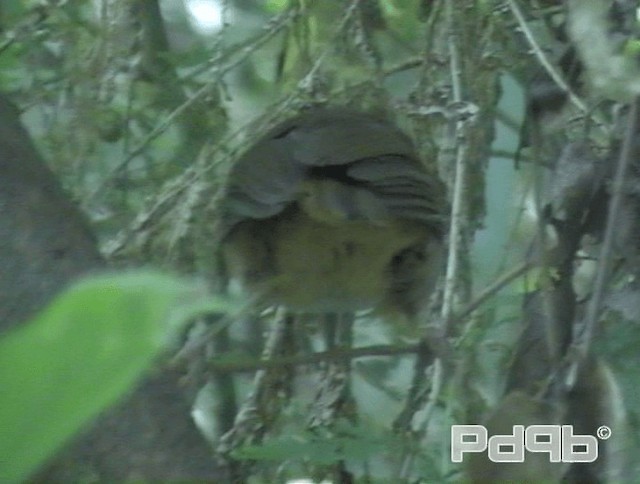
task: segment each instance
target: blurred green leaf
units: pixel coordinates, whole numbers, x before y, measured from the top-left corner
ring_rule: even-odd
[[[289,4],[289,0],[268,0],[263,4],[265,12],[274,13],[279,13],[283,11],[287,8]]]
[[[154,358],[171,340],[176,338],[183,323],[204,311],[226,311],[230,307],[226,301],[208,295],[201,284],[148,271],[121,274],[102,275],[80,281],[55,300],[48,308],[32,321],[7,334],[0,342],[0,386],[2,390],[0,416],[0,482],[14,482],[22,479],[86,422],[112,403],[132,385]]]
[[[634,40],[628,40],[625,45],[624,48],[624,52],[626,56],[634,57],[639,55],[640,53],[640,40],[632,39]]]

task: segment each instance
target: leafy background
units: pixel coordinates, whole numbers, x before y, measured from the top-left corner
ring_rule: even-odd
[[[570,86],[609,129],[591,129],[585,115],[572,104],[539,143],[541,155],[531,147],[531,92],[542,67],[522,31],[513,2],[392,0],[340,2],[221,0],[148,1],[7,1],[0,6],[0,87],[20,109],[20,116],[39,152],[76,205],[87,215],[104,257],[115,268],[144,265],[215,281],[213,210],[217,191],[232,160],[268,126],[311,104],[347,104],[363,109],[389,108],[416,141],[426,161],[437,167],[453,192],[458,149],[467,166],[453,311],[462,311],[480,292],[529,257],[537,226],[545,178],[556,176],[552,165],[564,143],[584,138],[605,159],[621,137],[615,109],[626,105],[625,88],[634,93],[631,80],[612,93],[593,80]],[[256,360],[275,315],[251,318],[244,315],[213,336],[219,357],[203,370],[201,347],[189,358],[187,393],[195,402],[195,421],[220,455],[229,457],[257,482],[284,481],[298,477],[338,479],[344,465],[367,482],[459,480],[462,470],[449,462],[448,425],[478,420],[499,402],[523,320],[522,296],[545,283],[544,269],[506,283],[455,328],[457,371],[411,419],[411,424],[398,430],[398,422],[415,382],[415,344],[429,328],[407,328],[364,315],[354,321],[352,346],[378,345],[400,354],[354,359],[351,373],[339,365],[300,364],[296,374],[268,374],[266,384],[249,372],[223,370],[244,365],[265,371]],[[0,462],[7,477],[14,480],[33,470],[53,448],[135,384],[143,370],[162,368],[158,352],[174,352],[184,333],[161,324],[149,333],[150,325],[190,301],[182,324],[212,296],[193,297],[193,281],[146,273],[90,282],[71,290],[35,319],[2,338],[3,388],[15,388],[0,425],[27,419],[34,427],[20,438],[44,444]],[[630,424],[628,449],[638,449],[638,299],[635,262],[616,272],[596,351],[607,360],[622,390]],[[557,33],[567,18],[561,2],[519,1],[529,32],[563,74],[562,55],[570,41]],[[319,386],[331,379],[331,368],[348,373],[352,391],[335,398],[352,409],[313,408]],[[229,405],[242,408],[241,401],[257,402],[266,416],[257,432],[230,434]],[[297,320],[295,348],[303,354],[326,349],[321,323]],[[50,354],[22,338],[41,339],[60,323],[60,304],[76,315],[56,337],[67,351]],[[581,298],[588,301],[595,263],[584,256],[574,278]],[[70,384],[95,380],[93,388],[37,385],[43,366]],[[92,460],[73,475],[94,478],[123,478]],[[624,261],[635,261],[634,226],[623,245]],[[52,429],[34,418],[33,402],[40,402],[42,420],[70,423]],[[240,303],[221,303],[210,308],[216,315],[242,309]],[[16,448],[16,433],[3,433],[0,449]],[[426,369],[424,388],[431,393],[439,378]],[[124,476],[159,477],[134,465]],[[623,30],[627,55],[633,56],[633,34]],[[106,341],[112,341],[103,361],[94,360]],[[104,301],[102,284],[120,289]],[[116,385],[101,375],[106,369],[118,374]],[[324,409],[336,418],[330,425],[318,417]],[[201,476],[188,465],[181,478]],[[209,335],[213,323],[200,321],[200,330]],[[127,345],[119,345],[123,326],[127,328]],[[96,400],[74,396],[96,390]],[[26,387],[25,368],[37,379]],[[563,195],[568,189],[569,181],[555,188]],[[55,405],[55,393],[66,401]]]

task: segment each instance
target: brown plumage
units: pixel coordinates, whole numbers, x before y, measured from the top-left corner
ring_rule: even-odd
[[[266,303],[284,304],[294,310],[314,312],[335,312],[377,308],[414,316],[427,299],[440,266],[444,228],[445,195],[443,185],[436,175],[427,171],[419,160],[410,139],[388,120],[343,109],[316,109],[282,123],[253,145],[232,167],[222,199],[220,232],[222,261],[229,278]]]

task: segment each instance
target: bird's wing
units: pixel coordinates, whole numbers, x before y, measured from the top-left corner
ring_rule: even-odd
[[[357,161],[351,164],[348,168],[347,173],[350,177],[367,186],[378,198],[382,200],[393,218],[419,221],[432,225],[442,220],[442,215],[445,202],[444,187],[440,180],[434,175],[429,175],[414,157],[391,155],[386,155]]]
[[[322,214],[334,220],[366,220],[375,223],[385,223],[390,218],[414,220],[432,225],[442,212],[443,188],[437,177],[428,174],[417,158],[411,140],[392,123],[367,115],[343,110],[324,109],[311,113],[306,113],[279,125],[260,140],[236,162],[231,170],[224,205],[232,224],[244,218],[261,219],[272,217],[303,196],[309,197],[301,206],[310,208],[318,217]]]
[[[292,156],[288,143],[281,140],[271,139],[257,143],[236,162],[229,175],[224,202],[224,210],[236,216],[258,219],[267,218],[279,213],[290,203],[295,199],[301,183],[305,177],[306,168],[297,163]]]
[[[304,165],[311,166],[343,165],[359,160],[389,154],[405,156],[414,156],[414,150],[410,139],[390,122],[359,114],[339,111],[327,110],[321,114],[299,124],[296,128],[289,131],[285,138],[291,142],[294,158]]]

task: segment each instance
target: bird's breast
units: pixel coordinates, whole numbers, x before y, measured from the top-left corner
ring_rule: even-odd
[[[253,222],[237,229],[229,238],[227,259],[231,274],[247,291],[261,293],[266,301],[305,311],[353,311],[377,306],[385,297],[389,289],[390,279],[390,265],[394,255],[424,239],[427,235],[426,230],[419,225],[394,223],[382,226],[363,221],[347,221],[341,224],[321,222],[309,216],[302,210],[292,209],[273,219]],[[234,267],[233,260],[242,261],[241,267]]]

